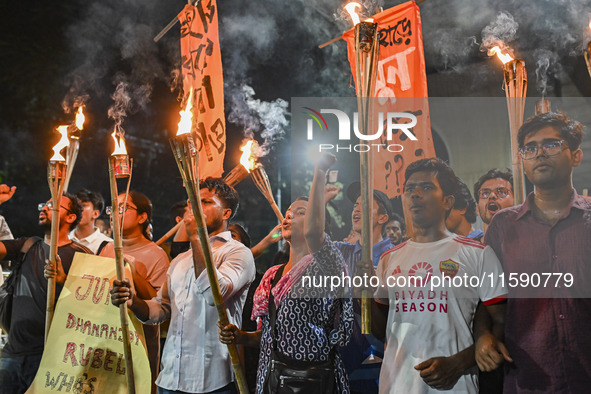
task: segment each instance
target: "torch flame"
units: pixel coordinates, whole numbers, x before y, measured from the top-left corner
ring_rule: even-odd
[[[241,156],[240,161],[241,165],[249,172],[255,168],[255,162],[256,160],[252,147],[254,140],[248,140],[240,149],[243,153]]]
[[[360,19],[359,16],[355,10],[358,8],[361,8],[361,4],[360,4],[356,2],[351,2],[347,4],[346,4],[344,8],[349,14],[352,20],[354,26],[360,23]]]
[[[78,130],[83,130],[83,128],[85,120],[85,116],[83,112],[83,108],[84,107],[80,106],[76,114],[75,123]]]
[[[495,46],[489,50],[488,53],[489,56],[496,54],[502,62],[504,64],[505,64],[513,60],[515,60],[508,54],[503,54],[499,46]]]
[[[191,89],[189,93],[189,98],[188,98],[185,110],[181,110],[180,113],[181,118],[178,124],[178,130],[176,135],[178,136],[183,134],[187,134],[191,132],[192,124],[192,119],[193,115],[191,109],[192,111],[192,102],[193,90]]]
[[[50,160],[51,161],[65,161],[65,159],[60,153],[61,150],[69,146],[68,133],[68,126],[59,126],[57,129],[60,134],[61,134],[61,138],[58,142],[53,148],[54,154]]]
[[[115,131],[111,134],[114,141],[114,152],[113,150],[112,156],[119,155],[127,155],[125,141],[122,134],[117,132],[117,130],[113,130]]]

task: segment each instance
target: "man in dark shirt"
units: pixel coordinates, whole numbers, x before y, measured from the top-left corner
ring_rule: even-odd
[[[504,266],[510,295],[507,306],[505,344],[514,362],[505,364],[504,393],[528,392],[576,393],[589,392],[591,382],[591,316],[591,203],[577,194],[572,185],[572,170],[582,162],[582,125],[559,113],[546,113],[528,120],[520,129],[518,139],[524,170],[528,179],[535,185],[535,191],[529,194],[524,204],[505,209],[495,214],[485,235],[485,242],[493,248]],[[480,331],[477,335],[476,359],[481,369],[490,370],[500,365],[504,359],[497,352],[503,345],[490,336],[486,330]]]
[[[49,254],[52,216],[51,202],[39,204],[39,225],[44,232],[44,240],[38,239],[32,245],[21,260],[20,251],[28,238],[0,241],[0,260],[12,260],[14,265],[18,261],[22,261],[19,273],[15,283],[11,321],[7,342],[2,351],[0,358],[0,394],[24,393],[32,382],[39,367],[44,346],[44,336],[47,282],[44,276],[44,266]],[[68,237],[69,232],[74,228],[81,218],[82,206],[76,197],[66,193],[61,200],[59,213],[58,251],[65,273],[69,271],[75,252],[91,253],[87,248],[71,241]],[[61,286],[56,285],[56,301],[61,291]]]

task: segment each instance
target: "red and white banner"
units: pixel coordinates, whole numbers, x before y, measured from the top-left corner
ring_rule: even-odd
[[[221,177],[223,172],[223,163],[226,145],[224,107],[223,81],[221,55],[219,41],[217,7],[216,0],[202,0],[195,6],[188,4],[178,16],[181,27],[181,52],[183,83],[185,95],[193,89],[194,99],[193,113],[194,117],[193,129],[196,136],[196,144],[200,154],[199,159],[199,176],[201,180],[207,177]]]
[[[417,117],[417,125],[409,129],[418,140],[410,140],[403,132],[394,133],[393,140],[388,141],[384,132],[380,143],[387,145],[395,143],[405,147],[401,152],[391,152],[385,149],[374,153],[374,188],[383,191],[391,198],[401,194],[404,181],[404,173],[407,166],[411,163],[422,158],[435,157],[435,152],[431,132],[421,23],[419,8],[413,0],[391,8],[373,16],[374,22],[378,23],[379,39],[379,50],[375,91],[375,97],[383,98],[381,106],[374,106],[374,112],[386,112],[411,113]],[[348,46],[348,56],[354,78],[355,77],[354,28],[343,34]]]

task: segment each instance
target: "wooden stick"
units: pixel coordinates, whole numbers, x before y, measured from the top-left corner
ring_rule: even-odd
[[[115,158],[111,155],[108,160],[109,168],[109,175],[112,205],[113,209],[112,214],[112,225],[116,267],[116,272],[117,280],[121,280],[125,279],[125,273],[122,242],[122,229],[119,209],[118,192],[114,164]],[[129,325],[127,303],[123,302],[119,307],[124,350],[124,354],[126,366],[126,374],[128,390],[129,394],[135,394],[135,384],[131,346],[129,338]],[[129,185],[131,181],[131,171],[128,178],[127,194],[129,189]],[[126,193],[125,201],[128,199]]]
[[[246,177],[249,175],[248,170],[241,164],[239,164],[235,167],[223,178],[224,182],[230,186],[234,187],[236,185]]]
[[[279,222],[283,222],[284,218],[281,212],[274,199],[267,174],[262,164],[258,164],[250,173],[254,183],[268,201],[270,204]]]
[[[58,243],[59,233],[60,211],[61,199],[63,192],[64,181],[67,170],[67,166],[65,161],[50,161],[48,165],[48,172],[47,177],[52,199],[52,214],[49,259],[49,264],[55,269],[57,262]],[[46,311],[45,334],[45,343],[47,340],[55,309],[55,294],[56,286],[55,277],[48,278],[47,288]]]
[[[195,147],[191,134],[184,134],[170,139],[171,147],[185,187],[193,212],[196,222],[204,259],[213,299],[216,307],[220,323],[224,326],[229,325],[229,320],[220,289],[216,270],[213,259],[213,253],[210,244],[201,203],[198,180],[198,152]],[[237,385],[240,394],[248,394],[248,388],[246,380],[241,364],[236,344],[228,344],[227,346],[236,378]]]
[[[178,21],[178,16],[176,16],[153,38],[154,42],[158,42],[171,28],[175,26]],[[187,2],[190,4],[195,5],[201,0],[196,0],[192,1],[190,0]]]
[[[591,75],[591,40],[587,45],[587,49],[582,52],[584,52],[584,56],[587,66],[590,77]]]
[[[505,90],[508,108],[510,125],[512,162],[513,180],[513,191],[515,204],[520,204],[524,202],[525,198],[525,184],[522,164],[517,138],[518,131],[523,122],[527,84],[527,77],[524,60],[516,59],[508,62],[504,65],[505,83]]]
[[[359,128],[362,134],[369,134],[372,115],[372,99],[375,90],[376,68],[379,47],[378,40],[378,24],[371,22],[361,22],[355,26],[355,59],[356,89],[359,117]],[[373,157],[371,152],[361,152],[360,153],[361,210],[362,218],[362,252],[360,272],[367,272],[367,265],[373,265],[372,251],[373,247],[372,240],[373,175]],[[366,334],[371,334],[371,290],[363,289],[361,293],[361,333]]]
[[[160,246],[170,238],[178,231],[184,221],[181,220],[156,242],[157,245]]]
[[[66,177],[64,183],[63,189],[66,193],[68,190],[69,182],[70,182],[74,166],[77,159],[80,143],[79,139],[75,137],[69,137],[69,144],[66,153],[66,164],[67,168]]]

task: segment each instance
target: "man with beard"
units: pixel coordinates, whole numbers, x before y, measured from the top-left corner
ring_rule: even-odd
[[[513,188],[513,177],[512,172],[509,168],[505,171],[496,168],[490,170],[479,178],[474,187],[474,196],[477,206],[478,213],[484,224],[484,232],[486,233],[487,228],[494,214],[502,209],[510,207],[514,205]]]
[[[158,324],[170,318],[170,325],[161,360],[162,367],[156,383],[160,393],[234,393],[233,373],[227,346],[219,342],[217,326],[218,314],[214,304],[194,216],[190,212],[183,218],[191,249],[178,255],[171,263],[167,273],[167,278],[156,297],[150,300],[143,300],[135,295],[129,280],[115,281],[111,293],[112,303],[117,306],[125,302],[140,320],[148,324]],[[255,266],[251,251],[241,243],[233,239],[227,225],[238,209],[238,193],[219,178],[208,178],[200,182],[200,197],[220,288],[231,324],[240,325],[242,311],[250,284],[255,278]]]
[[[44,347],[44,332],[46,312],[47,282],[44,276],[44,266],[49,254],[49,246],[51,235],[52,205],[51,201],[39,204],[39,225],[44,233],[44,240],[37,237],[0,241],[0,259],[13,260],[13,269],[18,271],[14,288],[11,320],[7,343],[2,350],[0,361],[0,393],[13,394],[25,392],[32,382],[39,367]],[[65,193],[61,200],[59,209],[58,254],[66,274],[70,268],[75,252],[92,253],[87,248],[70,240],[67,235],[78,223],[82,215],[82,207],[78,199],[73,195]],[[62,287],[57,284],[55,298],[57,302]]]
[[[406,229],[405,222],[399,214],[392,212],[392,216],[389,220],[385,227],[385,232],[387,237],[390,238],[390,241],[393,246],[397,245],[405,240],[406,236]]]

